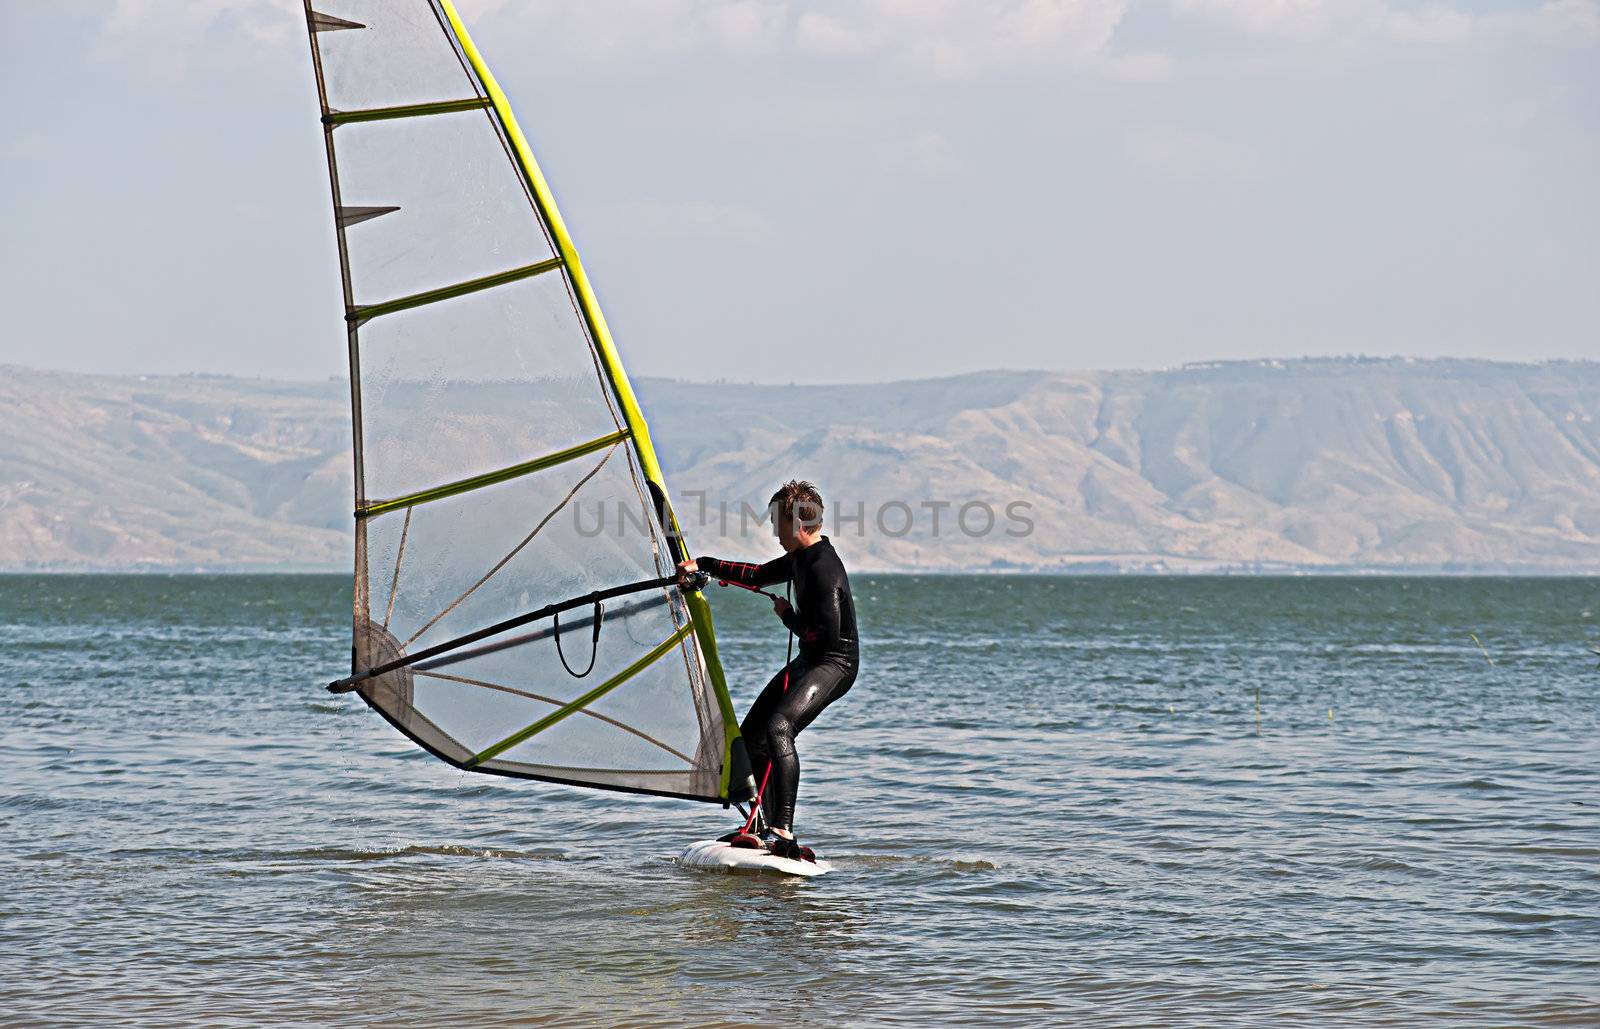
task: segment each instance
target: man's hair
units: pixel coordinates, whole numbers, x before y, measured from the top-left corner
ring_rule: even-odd
[[[789,517],[793,523],[811,529],[820,529],[823,523],[824,502],[818,490],[811,482],[803,480],[790,480],[784,484],[773,494],[769,503],[769,513],[775,525],[780,514]]]

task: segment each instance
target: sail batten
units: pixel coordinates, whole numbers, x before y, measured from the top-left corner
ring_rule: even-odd
[[[564,262],[558,257],[497,273],[383,302],[352,307],[346,314],[347,321],[362,322],[376,317],[447,300],[514,282],[560,268]]]
[[[317,0],[316,11],[306,7],[338,237],[352,386],[356,527],[353,668],[336,689],[351,689],[421,747],[458,767],[496,774],[726,803],[747,796],[749,778],[704,599],[673,586],[672,565],[685,554],[646,424],[573,244],[510,106],[448,0]],[[581,679],[561,655],[593,643],[593,678]],[[610,515],[619,531],[586,529],[583,513]],[[557,627],[549,615],[593,604],[593,610]]]
[[[485,689],[515,694],[547,704],[561,706],[563,701],[517,688],[435,671],[420,670],[415,673],[463,683]],[[688,765],[693,765],[695,759],[680,752],[669,745],[635,728],[601,713],[582,707],[575,713],[599,720],[640,738],[665,751]]]
[[[581,444],[516,465],[413,493],[403,497],[369,503],[356,511],[357,518],[369,518],[392,510],[414,507],[421,504],[444,499],[470,491],[497,484],[577,459],[625,440],[629,434],[626,428]]]
[[[355,123],[427,116],[483,109],[491,106],[487,97],[475,97],[459,100],[444,101],[351,111],[331,110],[321,118],[325,124],[332,126]]]
[[[481,764],[510,749],[523,743],[573,714],[585,710],[588,706],[619,687],[666,655],[692,631],[692,625],[685,625],[630,666],[576,699],[564,704],[555,711],[475,754],[468,762],[468,766]]]

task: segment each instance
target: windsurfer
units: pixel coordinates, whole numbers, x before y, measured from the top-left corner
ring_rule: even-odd
[[[794,739],[830,704],[844,695],[854,683],[858,671],[859,651],[854,607],[846,571],[829,538],[822,534],[823,499],[811,482],[790,480],[775,493],[768,505],[774,533],[785,554],[761,565],[704,557],[679,563],[679,576],[684,579],[698,570],[724,581],[755,589],[792,581],[793,606],[784,598],[774,598],[774,612],[799,641],[799,654],[767,683],[740,726],[748,749],[757,781],[764,783],[760,806],[770,835],[766,845],[779,857],[799,858],[804,853],[792,829],[800,772]]]

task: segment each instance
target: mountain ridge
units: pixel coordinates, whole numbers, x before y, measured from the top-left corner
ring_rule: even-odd
[[[686,533],[696,549],[752,558],[772,549],[764,529],[724,530],[719,504],[759,506],[777,482],[796,476],[816,479],[844,524],[829,528],[854,568],[905,571],[1447,571],[1600,572],[1600,363],[1567,361],[1523,364],[1456,359],[1318,358],[1200,363],[1156,371],[996,371],[892,383],[818,386],[635,380]],[[107,376],[0,367],[0,388],[13,428],[0,438],[0,570],[345,569],[350,551],[348,384],[192,376]],[[702,525],[697,497],[704,491],[709,517]]]

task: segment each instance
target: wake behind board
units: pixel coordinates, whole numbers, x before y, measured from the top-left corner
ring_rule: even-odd
[[[804,877],[816,877],[832,871],[834,866],[825,861],[812,862],[778,857],[764,851],[745,847],[737,847],[715,840],[705,840],[690,844],[678,859],[685,867],[736,872],[765,872]]]

